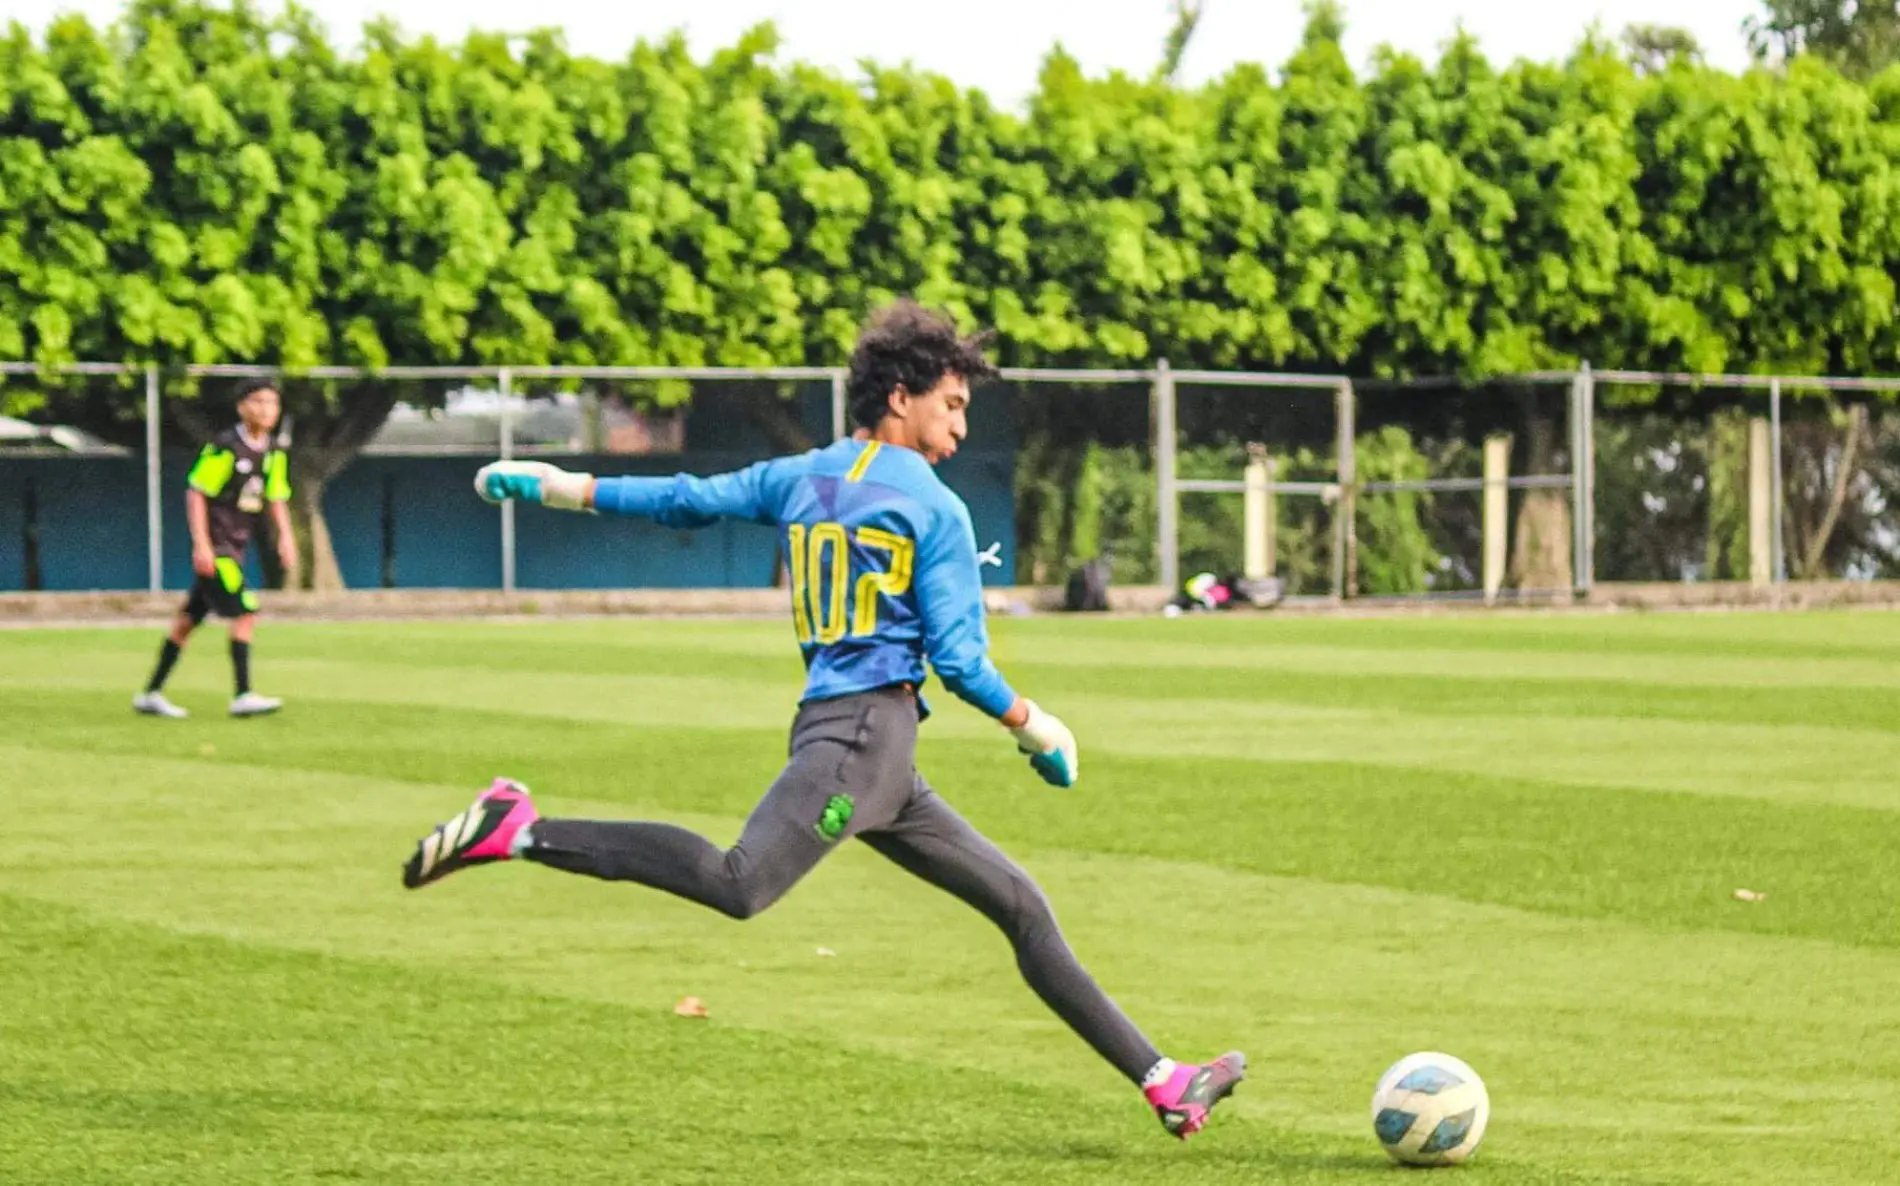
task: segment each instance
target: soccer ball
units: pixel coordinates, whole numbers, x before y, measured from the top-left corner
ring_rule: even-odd
[[[1398,1163],[1416,1166],[1441,1166],[1461,1163],[1475,1151],[1484,1135],[1489,1113],[1488,1093],[1481,1079],[1465,1062],[1444,1053],[1423,1052],[1409,1055],[1387,1070],[1378,1083],[1371,1105],[1374,1130],[1385,1151]]]

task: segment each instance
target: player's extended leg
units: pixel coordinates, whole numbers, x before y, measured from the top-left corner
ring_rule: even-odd
[[[679,896],[740,920],[752,918],[777,901],[825,857],[834,845],[822,834],[829,798],[821,782],[794,760],[755,807],[735,845],[723,850],[691,830],[658,822],[549,819],[533,824],[531,841],[519,854],[537,863],[606,880],[632,882]]]
[[[241,717],[264,715],[278,711],[283,706],[280,699],[255,692],[252,688],[250,666],[252,642],[254,638],[257,616],[256,611],[246,610],[231,622],[229,648],[233,674],[234,694],[230,707],[231,715]],[[251,597],[254,605],[254,597],[247,590],[243,596]]]
[[[739,919],[751,918],[778,900],[844,838],[894,817],[905,799],[916,726],[914,705],[897,695],[874,693],[805,707],[795,724],[789,762],[751,814],[736,845],[723,850],[690,830],[658,822],[535,818],[524,789],[501,780],[470,809],[426,837],[404,871],[404,884],[416,889],[465,866],[515,856],[565,871],[657,888]]]
[[[1245,1057],[1234,1052],[1203,1066],[1182,1065],[1165,1058],[1084,970],[1062,934],[1046,898],[1028,874],[975,829],[918,776],[912,797],[892,825],[861,836],[868,845],[916,876],[959,897],[991,919],[1012,943],[1023,978],[1049,1008],[1115,1068],[1140,1087],[1170,1133],[1183,1138],[1201,1129],[1209,1111],[1244,1077]]]
[[[209,612],[209,606],[201,591],[194,585],[193,591],[179,611],[162,646],[159,658],[144,690],[134,698],[133,706],[140,714],[173,718],[183,718],[189,715],[186,710],[171,703],[162,690],[191,635]]]
[[[215,603],[220,614],[230,619],[229,648],[234,684],[234,693],[229,710],[233,717],[251,717],[274,713],[283,706],[280,699],[255,692],[251,686],[250,660],[259,607],[258,595],[246,586],[242,570],[235,560],[220,557],[218,564],[219,597]]]

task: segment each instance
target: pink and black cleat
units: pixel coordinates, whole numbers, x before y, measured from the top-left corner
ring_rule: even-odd
[[[1202,1129],[1212,1108],[1230,1094],[1245,1077],[1246,1059],[1243,1053],[1231,1052],[1206,1065],[1177,1065],[1172,1075],[1164,1082],[1144,1089],[1144,1095],[1169,1133],[1183,1140]]]
[[[499,778],[463,812],[437,827],[421,841],[403,871],[403,885],[411,889],[420,888],[463,868],[510,858],[512,845],[521,829],[539,819],[526,786],[505,778]]]

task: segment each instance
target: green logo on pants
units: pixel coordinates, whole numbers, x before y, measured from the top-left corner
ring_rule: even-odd
[[[815,827],[816,832],[820,838],[828,842],[835,841],[842,835],[852,816],[854,808],[851,796],[840,794],[831,797]]]

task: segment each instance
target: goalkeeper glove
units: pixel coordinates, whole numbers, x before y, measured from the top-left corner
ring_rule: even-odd
[[[486,502],[499,503],[510,499],[541,504],[552,509],[592,513],[591,500],[594,482],[593,474],[568,472],[545,462],[527,461],[497,461],[482,467],[475,477],[475,490]]]
[[[1051,786],[1072,787],[1079,777],[1079,754],[1077,742],[1071,730],[1058,718],[1044,711],[1032,701],[1024,701],[1028,714],[1025,723],[1011,730],[1021,752],[1029,755],[1032,768]]]

